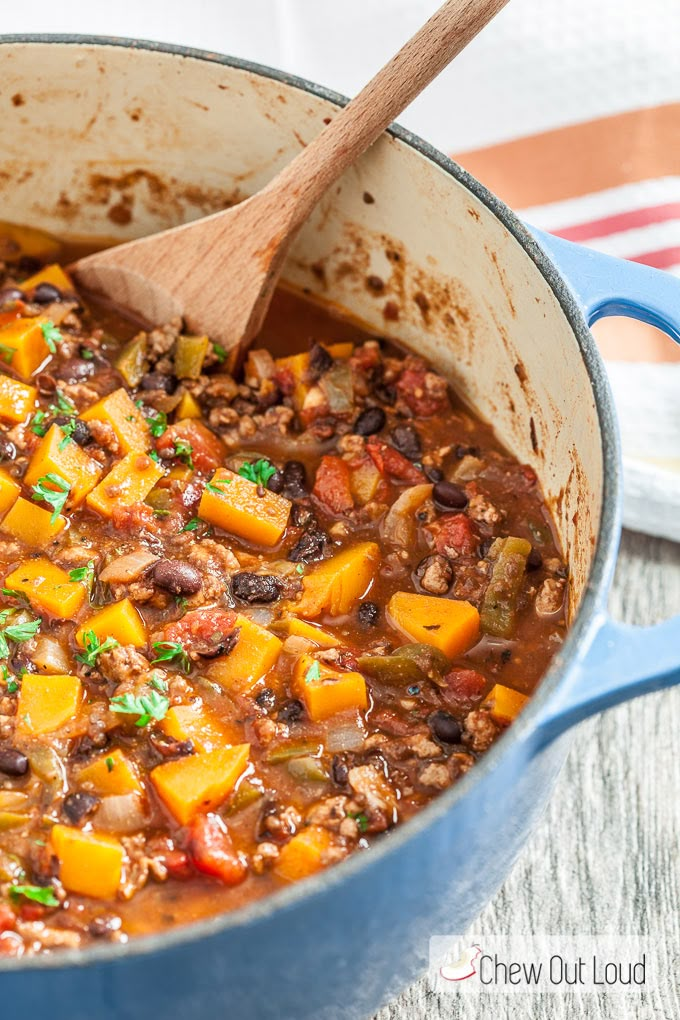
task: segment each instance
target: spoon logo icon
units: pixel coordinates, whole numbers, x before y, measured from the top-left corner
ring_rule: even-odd
[[[464,950],[460,957],[452,963],[443,965],[440,969],[440,973],[443,978],[448,981],[461,981],[474,976],[477,972],[475,962],[482,953],[481,947],[477,944],[473,944]]]

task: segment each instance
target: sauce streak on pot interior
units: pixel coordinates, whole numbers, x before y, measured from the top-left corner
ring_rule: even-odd
[[[465,409],[432,367],[318,306],[281,290],[240,379],[226,372],[225,352],[205,337],[187,336],[179,322],[145,332],[107,308],[84,304],[60,267],[75,253],[35,232],[4,228],[0,306],[0,571],[0,954],[15,956],[160,930],[243,904],[372,846],[466,772],[521,710],[563,638],[566,571],[534,472],[509,456],[491,430]]]

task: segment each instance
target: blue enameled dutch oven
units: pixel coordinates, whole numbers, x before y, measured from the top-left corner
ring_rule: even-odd
[[[426,969],[429,936],[464,930],[498,889],[544,807],[568,748],[562,734],[584,717],[679,679],[680,623],[675,620],[644,630],[609,621],[605,609],[620,533],[621,480],[617,431],[607,379],[588,327],[597,317],[622,313],[650,322],[680,341],[680,282],[645,267],[620,262],[528,230],[501,202],[450,160],[401,128],[394,128],[344,177],[302,232],[285,268],[287,281],[348,308],[379,332],[395,333],[442,368],[515,453],[537,470],[570,565],[571,628],[530,706],[476,767],[418,817],[334,869],[240,911],[130,943],[0,962],[2,1020],[149,1020],[222,1020],[329,1020],[365,1017]],[[213,53],[120,39],[34,36],[1,38],[3,117],[0,153],[0,215],[59,233],[131,237],[200,215],[258,189],[314,135],[343,99],[307,81]],[[367,272],[383,277],[386,289],[378,296],[364,285]],[[386,299],[398,305],[399,322],[382,315]]]

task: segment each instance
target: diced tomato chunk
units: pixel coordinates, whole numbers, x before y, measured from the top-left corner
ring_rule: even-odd
[[[193,873],[192,863],[188,853],[182,850],[176,848],[167,851],[161,856],[169,876],[175,879],[184,880],[191,878]]]
[[[442,688],[442,694],[445,700],[454,708],[469,710],[480,700],[487,685],[487,679],[476,670],[463,668],[461,669],[454,669],[447,674],[444,679],[446,686]]]
[[[322,457],[316,475],[313,491],[314,496],[334,513],[341,513],[349,511],[354,507],[350,484],[350,471],[346,462],[338,456],[327,455]]]
[[[126,506],[114,506],[111,517],[112,524],[115,529],[121,531],[137,532],[143,529],[152,531],[158,529],[158,518],[150,505],[141,502]]]
[[[14,911],[6,904],[0,903],[0,933],[14,930],[16,921],[16,917]]]
[[[28,921],[30,922],[42,920],[47,912],[47,907],[41,904],[33,902],[24,902],[20,905],[19,910],[20,916],[23,921]]]
[[[191,459],[196,470],[207,473],[212,472],[223,465],[226,453],[225,447],[220,438],[216,435],[200,421],[196,419],[187,419],[169,426],[163,434],[157,441],[156,447],[158,452],[161,456],[170,457],[175,454],[177,440],[191,447]]]
[[[461,556],[471,556],[476,553],[479,542],[479,536],[473,522],[464,513],[454,513],[444,515],[439,519],[435,537],[436,551],[443,555],[451,557]]]
[[[286,367],[277,369],[274,375],[274,380],[278,388],[284,396],[291,396],[295,388],[296,382],[294,374],[290,368]]]
[[[372,438],[367,441],[366,448],[374,463],[380,472],[389,475],[393,478],[411,484],[418,484],[424,481],[424,474],[401,453],[392,447],[376,439]]]
[[[218,608],[194,610],[188,613],[178,621],[171,623],[163,629],[163,641],[181,644],[187,652],[195,651],[200,655],[219,655],[234,630],[237,616],[235,612]]]
[[[188,851],[197,870],[217,878],[227,885],[237,885],[246,878],[247,868],[243,855],[235,850],[229,832],[219,816],[215,814],[198,815],[190,826],[188,836]]]
[[[440,376],[428,370],[426,363],[419,358],[409,357],[405,363],[405,367],[397,383],[397,390],[400,396],[416,416],[429,417],[443,410],[447,403],[447,386],[445,380]]]

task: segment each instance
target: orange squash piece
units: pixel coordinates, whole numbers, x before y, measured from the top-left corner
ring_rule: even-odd
[[[320,826],[310,825],[296,834],[281,849],[274,868],[275,873],[282,879],[291,882],[297,881],[307,877],[322,869],[325,865],[324,859],[333,842],[333,838],[328,830]]]
[[[77,507],[95,486],[102,473],[102,467],[84,452],[80,446],[66,437],[58,425],[54,424],[48,430],[30,460],[24,479],[25,484],[30,487],[38,483],[39,479],[50,473],[55,473],[71,485],[68,502],[68,506]]]
[[[189,392],[185,391],[176,410],[176,418],[178,421],[184,419],[198,419],[202,418],[202,412],[200,407],[193,395]]]
[[[219,469],[213,476],[208,486],[204,489],[199,507],[198,514],[202,519],[224,530],[261,546],[273,547],[280,539],[287,525],[291,506],[290,501],[266,489],[258,496],[258,485],[226,469]]]
[[[145,453],[133,452],[123,457],[87,496],[88,507],[106,517],[110,517],[116,507],[130,506],[143,500],[164,474],[164,469]]]
[[[94,790],[99,796],[120,795],[131,793],[143,793],[143,788],[136,771],[135,767],[120,749],[115,749],[81,768],[77,775],[78,783]]]
[[[214,659],[206,671],[209,677],[225,689],[239,693],[248,693],[261,678],[265,676],[277,661],[283,646],[281,640],[267,630],[244,616],[238,615],[236,625],[240,632],[237,643],[228,655]]]
[[[478,610],[468,602],[406,592],[396,592],[388,603],[388,617],[394,627],[416,642],[429,644],[439,649],[451,659],[467,652],[479,639],[480,623]]]
[[[502,684],[495,684],[484,701],[484,706],[489,708],[491,717],[497,722],[503,725],[508,725],[518,716],[528,702],[529,698],[521,693]]]
[[[125,851],[119,840],[112,836],[94,832],[86,832],[78,828],[57,824],[52,829],[50,836],[51,847],[60,864],[59,876],[62,883],[67,890],[73,893],[105,900],[114,899],[120,885],[125,857]]]
[[[276,622],[273,626],[279,631],[289,636],[297,636],[305,638],[319,647],[328,648],[342,645],[343,641],[339,638],[315,625],[294,617],[287,617]]]
[[[313,618],[326,611],[333,616],[346,615],[360,599],[365,596],[375,576],[380,560],[380,549],[376,543],[364,542],[347,548],[331,558],[320,563],[303,578],[303,594],[300,600],[287,606],[289,612],[300,616]]]
[[[243,744],[232,747],[216,749],[161,764],[151,771],[151,779],[159,796],[174,818],[182,825],[187,825],[197,814],[211,811],[217,807],[229,796],[247,765],[250,748],[250,744]]]
[[[69,675],[40,675],[26,673],[22,679],[17,706],[17,733],[24,735],[37,735],[54,732],[77,715],[82,696],[82,685],[77,677]]]
[[[5,470],[0,467],[0,516],[6,512],[16,500],[21,490],[19,483]]]
[[[171,707],[160,724],[163,732],[179,741],[191,740],[197,751],[208,751],[229,746],[237,742],[241,734],[236,726],[229,726],[216,717],[208,708],[200,703],[187,704]]]
[[[367,709],[368,703],[366,683],[363,676],[357,672],[344,672],[335,670],[307,654],[303,654],[296,662],[293,673],[292,684],[296,694],[304,703],[310,717],[314,722],[318,722],[338,713],[353,708],[363,710]]]
[[[71,581],[67,572],[43,557],[26,560],[5,577],[4,587],[23,593],[33,608],[40,612],[44,612],[63,619],[72,619],[80,609],[86,597],[85,587],[78,582]]]
[[[150,449],[152,444],[149,429],[145,419],[124,388],[120,388],[102,399],[79,415],[84,421],[99,420],[108,423],[113,429],[120,444],[121,450],[125,454],[133,451],[144,452]]]
[[[0,328],[0,357],[4,363],[9,365],[22,379],[29,379],[50,355],[41,327],[48,319],[40,317],[24,317],[13,320]]]
[[[53,541],[64,529],[66,522],[64,517],[60,516],[52,523],[52,512],[39,506],[34,502],[18,497],[1,523],[2,530],[27,546],[38,549],[43,549]]]
[[[49,283],[56,287],[64,294],[74,293],[74,285],[70,278],[58,263],[53,263],[43,268],[39,271],[25,280],[21,284],[21,289],[25,291],[31,291],[41,283]]]
[[[136,647],[143,647],[147,642],[146,629],[141,616],[135,606],[127,597],[117,602],[106,606],[88,618],[76,632],[76,641],[84,647],[84,634],[92,630],[98,639],[103,643],[109,637],[118,641],[120,645],[132,645]]]
[[[0,418],[14,423],[23,422],[35,407],[37,396],[37,391],[35,387],[20,382],[5,375],[0,375]]]

